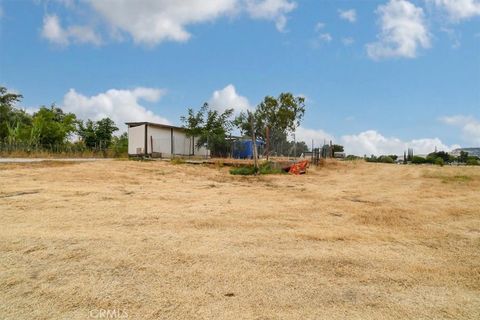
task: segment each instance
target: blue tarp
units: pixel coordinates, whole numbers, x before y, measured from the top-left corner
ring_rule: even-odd
[[[240,159],[248,159],[253,158],[253,144],[251,140],[238,140],[233,143],[233,158]],[[264,142],[260,140],[256,141],[257,145],[257,149],[258,148],[264,145]]]

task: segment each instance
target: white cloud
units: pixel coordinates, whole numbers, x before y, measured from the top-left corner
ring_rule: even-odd
[[[341,137],[340,144],[345,145],[345,151],[349,154],[362,155],[366,154],[367,155],[403,154],[403,152],[409,148],[413,148],[416,154],[427,154],[434,151],[435,149],[439,150],[449,151],[459,147],[458,145],[447,146],[438,138],[432,138],[416,139],[408,141],[404,141],[398,138],[392,137],[386,137],[374,130],[368,130],[355,135],[345,135]]]
[[[448,37],[452,44],[452,48],[454,49],[458,49],[461,45],[460,39],[461,35],[453,29],[444,27],[443,26],[440,30],[445,33],[446,33]]]
[[[244,13],[254,19],[262,19],[274,21],[278,30],[284,31],[287,21],[287,14],[294,10],[298,4],[289,0],[183,0],[179,1],[171,0],[87,0],[77,3],[70,0],[57,0],[64,4],[67,9],[75,13],[80,12],[79,7],[86,3],[93,12],[92,16],[96,15],[96,20],[104,23],[106,34],[115,41],[124,39],[123,35],[129,35],[135,43],[153,46],[165,41],[186,42],[192,37],[187,28],[192,25],[214,21],[223,17],[232,17]],[[69,44],[68,37],[94,43],[92,35],[97,35],[92,26],[86,38],[80,38],[79,34],[69,28],[65,30],[61,28],[58,17],[54,16],[46,16],[55,18],[50,18],[48,28],[51,32],[45,32],[46,38],[61,44]]]
[[[459,127],[461,128],[463,135],[465,140],[476,145],[476,146],[480,146],[480,121],[475,118],[471,116],[457,115],[453,116],[450,116],[439,119],[446,124]]]
[[[332,37],[329,33],[323,33],[319,35],[319,39],[324,42],[331,42],[333,38]]]
[[[356,22],[357,18],[356,10],[354,9],[350,9],[348,10],[339,10],[339,15],[341,19],[349,21],[351,23],[352,23]]]
[[[387,4],[381,5],[377,8],[376,12],[380,17],[381,32],[378,36],[378,41],[373,43],[367,44],[367,52],[370,57],[375,60],[392,57],[415,58],[419,48],[430,48],[430,35],[425,20],[423,9],[405,0],[390,0]]]
[[[219,90],[214,91],[211,97],[208,102],[213,108],[221,112],[222,112],[229,108],[233,108],[237,114],[241,111],[245,111],[252,108],[247,98],[238,94],[235,89],[234,85],[230,84],[224,88]]]
[[[330,134],[321,129],[312,129],[301,126],[300,126],[296,129],[295,134],[297,142],[298,141],[304,141],[309,147],[311,144],[313,139],[315,147],[317,147],[322,146],[325,140],[328,144],[330,140],[334,140],[334,136]]]
[[[346,154],[352,154],[360,156],[367,155],[376,155],[395,154],[400,155],[409,148],[412,148],[416,154],[425,154],[438,150],[450,151],[459,147],[459,145],[446,145],[438,138],[433,138],[415,139],[408,141],[393,137],[386,137],[374,130],[369,130],[356,134],[348,135],[344,135],[338,138],[331,134],[321,129],[312,129],[301,126],[295,132],[297,141],[304,141],[310,146],[313,140],[316,147],[322,146],[324,142],[329,143],[330,139],[334,143],[344,145]]]
[[[42,36],[52,42],[59,44],[68,44],[68,38],[65,33],[65,32],[60,25],[58,17],[55,15],[48,15],[44,17],[43,21]]]
[[[314,48],[320,48],[324,44],[330,43],[333,39],[333,38],[330,33],[324,32],[326,33],[321,33],[316,36],[315,38],[311,39],[311,46]]]
[[[135,1],[127,0],[105,0],[101,1],[89,0],[91,5],[108,23],[113,28],[130,34],[135,42],[154,45],[166,40],[170,40],[182,42],[187,41],[192,35],[185,29],[188,25],[211,21],[221,16],[232,14],[237,10],[237,0],[207,0],[203,1],[191,0],[174,1],[170,0],[139,0]]]
[[[111,118],[119,128],[125,129],[125,122],[147,121],[167,124],[171,123],[165,118],[157,115],[140,104],[141,100],[152,102],[156,102],[167,92],[163,89],[146,88],[140,87],[132,90],[123,90],[111,89],[103,93],[92,96],[85,96],[72,89],[67,92],[63,100],[62,109],[67,112],[72,112],[76,114],[78,118],[85,120],[88,119],[99,120],[105,117]]]
[[[344,37],[346,38],[342,38],[342,42],[345,46],[349,46],[353,44],[356,41],[351,37]]]
[[[480,0],[426,0],[427,2],[432,4],[447,13],[447,14],[451,20],[457,22],[461,20],[466,20],[476,16],[480,16]]]
[[[284,31],[287,21],[287,14],[292,11],[297,7],[297,4],[288,0],[246,0],[246,9],[252,18],[265,19],[275,21],[276,27],[279,31]]]
[[[315,26],[314,30],[316,31],[314,32],[317,32],[323,29],[324,27],[325,29],[326,24],[322,22],[318,22]]]
[[[90,26],[79,26],[77,25],[71,26],[65,29],[61,26],[60,21],[57,15],[46,15],[43,20],[43,25],[41,34],[45,38],[53,43],[60,45],[68,45],[72,41],[76,43],[89,43],[97,45],[101,44],[101,39]]]

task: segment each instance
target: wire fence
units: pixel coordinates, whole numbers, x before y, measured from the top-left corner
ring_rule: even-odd
[[[125,156],[127,152],[126,146],[112,145],[111,143],[101,142],[93,146],[89,147],[82,143],[47,144],[33,144],[22,142],[0,142],[0,156],[14,156],[57,155],[63,155],[83,157],[118,157]]]

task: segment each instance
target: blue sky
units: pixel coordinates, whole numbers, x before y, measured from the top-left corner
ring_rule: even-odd
[[[285,90],[307,98],[306,118],[297,132],[298,138],[319,143],[325,139],[332,139],[347,146],[348,153],[402,153],[406,147],[413,147],[420,153],[430,152],[435,147],[448,150],[458,146],[480,146],[480,0],[418,0],[347,1],[323,0],[187,0],[183,1],[153,0],[82,1],[68,0],[2,0],[0,6],[0,84],[25,95],[21,106],[30,110],[53,103],[84,118],[112,117],[116,122],[148,120],[178,124],[187,107],[200,107],[206,100],[217,108],[233,107],[239,110],[254,107],[266,95],[277,95]]]

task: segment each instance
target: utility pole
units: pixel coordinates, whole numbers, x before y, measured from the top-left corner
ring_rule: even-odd
[[[256,139],[254,123],[254,119],[253,115],[249,110],[248,112],[249,119],[250,121],[251,131],[251,135],[253,147],[253,154],[254,162],[255,174],[257,174],[258,168],[258,157],[257,150]]]

